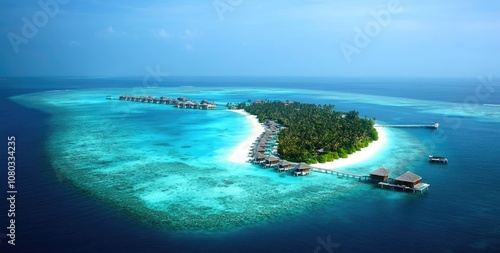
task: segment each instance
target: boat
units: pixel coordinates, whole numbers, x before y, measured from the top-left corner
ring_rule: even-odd
[[[447,158],[443,156],[439,156],[429,155],[429,162],[434,163],[442,163],[446,164],[448,163],[448,159]]]

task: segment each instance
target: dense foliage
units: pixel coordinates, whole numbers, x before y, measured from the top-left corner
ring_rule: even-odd
[[[299,162],[314,163],[318,162],[322,163],[334,160],[348,155],[368,146],[371,142],[379,138],[372,119],[360,118],[358,111],[351,111],[346,113],[335,111],[333,105],[321,105],[297,103],[297,102],[292,103],[277,101],[259,101],[251,104],[241,103],[237,107],[257,116],[262,123],[266,119],[271,119],[276,121],[286,127],[279,132],[279,141],[278,152],[281,158],[291,161]]]

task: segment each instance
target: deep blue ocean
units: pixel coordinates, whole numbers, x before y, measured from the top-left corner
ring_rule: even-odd
[[[44,148],[50,137],[50,114],[22,106],[9,98],[17,95],[54,90],[82,90],[108,88],[131,88],[141,85],[142,78],[5,78],[0,80],[0,129],[3,151],[0,157],[0,197],[0,235],[7,233],[8,220],[7,215],[7,136],[16,136],[16,246],[7,245],[8,238],[0,237],[0,252],[323,252],[500,252],[500,186],[500,154],[498,150],[500,139],[500,107],[492,106],[500,104],[500,86],[496,82],[485,88],[478,79],[382,79],[251,77],[233,77],[229,78],[201,77],[196,78],[178,77],[166,78],[159,86],[166,87],[188,86],[229,90],[235,87],[287,90],[309,90],[363,95],[368,101],[339,100],[335,105],[338,110],[359,110],[361,115],[367,115],[383,122],[396,124],[440,122],[440,130],[432,133],[427,129],[413,129],[401,130],[428,145],[427,150],[434,151],[436,155],[446,155],[451,162],[447,165],[428,164],[424,156],[421,161],[408,161],[408,166],[414,168],[431,186],[429,191],[422,194],[397,193],[376,189],[336,200],[329,204],[310,208],[307,212],[280,218],[271,222],[220,233],[176,233],[141,221],[66,180],[61,180],[52,168],[51,157]],[[322,104],[332,102],[320,96],[314,97],[297,92],[285,96],[296,101]],[[245,101],[247,97],[237,95],[232,99]]]

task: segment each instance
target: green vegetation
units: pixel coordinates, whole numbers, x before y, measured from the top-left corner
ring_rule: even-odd
[[[275,120],[286,127],[279,132],[279,142],[278,151],[281,158],[297,162],[315,163],[319,162],[322,163],[345,157],[368,146],[371,142],[379,138],[372,119],[360,118],[358,111],[351,111],[346,113],[334,111],[334,105],[326,105],[304,104],[295,102],[269,101],[257,101],[252,104],[240,103],[237,107],[257,116],[262,123],[266,119]]]

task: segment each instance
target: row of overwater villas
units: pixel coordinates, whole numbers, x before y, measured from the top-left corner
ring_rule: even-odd
[[[164,96],[157,98],[153,96],[135,96],[123,95],[119,97],[119,100],[141,102],[148,103],[165,104],[169,104],[173,105],[178,108],[197,109],[215,109],[217,105],[215,102],[211,102],[207,100],[202,100],[199,104],[198,102],[184,97],[174,98],[168,98]]]
[[[277,136],[281,127],[279,124],[274,121],[270,120],[266,120],[264,124],[265,130],[263,134],[257,138],[256,142],[254,143],[250,152],[251,157],[250,161],[255,164],[258,164],[266,168],[275,168],[277,172],[282,172],[286,171],[293,170],[292,174],[297,176],[298,175],[306,175],[310,172],[310,168],[307,164],[303,163],[296,164],[279,158],[277,152],[278,140]]]

